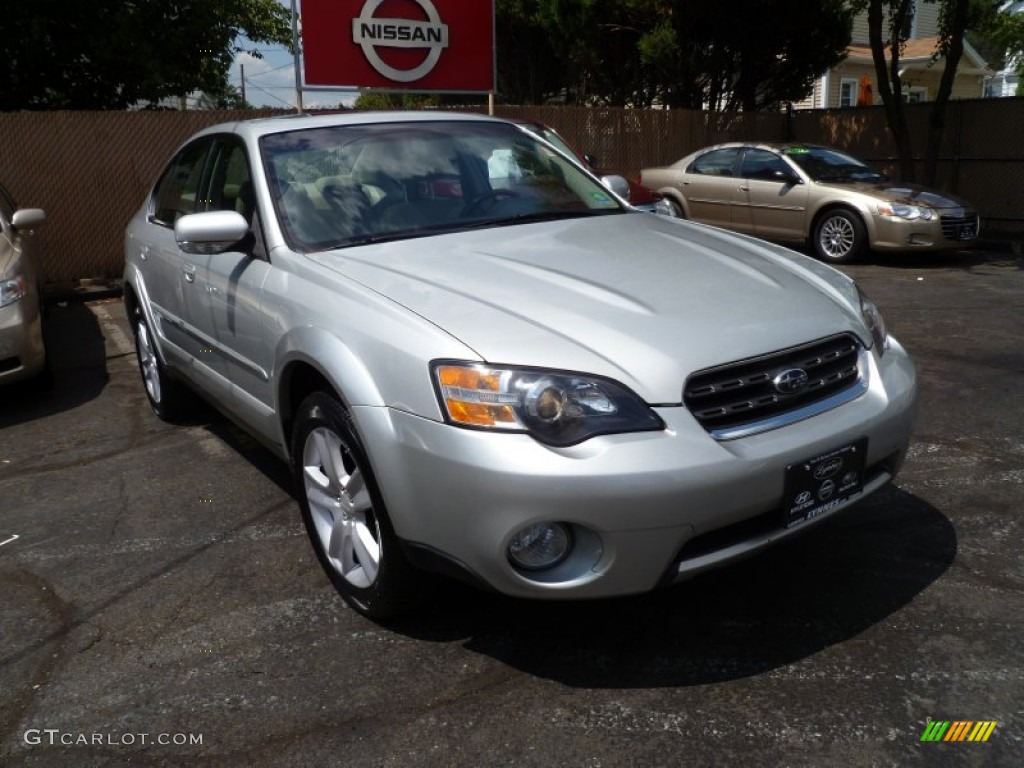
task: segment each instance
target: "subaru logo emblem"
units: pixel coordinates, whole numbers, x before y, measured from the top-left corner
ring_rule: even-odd
[[[776,391],[781,394],[795,394],[801,391],[807,385],[809,378],[806,372],[802,369],[795,368],[782,371],[775,376],[772,383]]]

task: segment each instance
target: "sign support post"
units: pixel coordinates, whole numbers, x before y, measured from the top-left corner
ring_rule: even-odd
[[[296,92],[296,110],[299,114],[303,113],[303,96],[301,66],[302,59],[298,23],[297,0],[291,0],[292,46],[293,44]]]

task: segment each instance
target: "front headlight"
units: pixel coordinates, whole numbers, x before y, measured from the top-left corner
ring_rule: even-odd
[[[27,292],[25,279],[20,275],[6,280],[0,281],[0,307],[4,307],[14,303],[22,298]]]
[[[639,397],[621,385],[603,378],[550,370],[497,367],[468,363],[440,362],[433,365],[433,374],[442,407],[448,421],[458,426],[501,431],[525,432],[541,442],[556,446],[574,445],[596,435],[662,429],[664,423]]]
[[[936,213],[933,209],[921,206],[917,206],[904,204],[896,204],[884,203],[878,205],[878,211],[880,215],[910,220],[917,220],[930,221],[936,218]]]
[[[858,288],[862,316],[880,356],[881,356],[888,347],[888,335],[886,325],[878,306]]]

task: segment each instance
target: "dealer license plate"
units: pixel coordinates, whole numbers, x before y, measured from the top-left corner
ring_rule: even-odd
[[[812,520],[832,510],[862,492],[868,438],[863,438],[853,443],[803,461],[788,466],[786,470],[783,523],[787,529]]]

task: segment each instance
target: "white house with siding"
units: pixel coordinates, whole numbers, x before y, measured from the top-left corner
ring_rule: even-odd
[[[845,59],[816,80],[811,96],[793,106],[799,109],[828,108],[856,106],[861,90],[862,79],[866,77],[871,87],[871,104],[881,104],[869,38],[867,13],[863,12],[855,18],[852,31],[852,40]],[[933,59],[938,40],[939,5],[934,3],[917,3],[908,28],[909,35],[900,57],[901,75],[905,100],[912,102],[933,100],[938,89],[944,65],[944,58]],[[992,73],[979,53],[965,41],[964,49],[951,95],[952,99],[980,98],[986,95],[986,84],[991,82]]]
[[[1019,55],[1011,58],[1006,61],[1003,68],[993,74],[986,85],[986,96],[999,97],[1008,97],[1018,95],[1024,96],[1024,91],[1020,87],[1017,69],[1020,63]],[[1001,12],[1015,14],[1024,14],[1024,0],[1014,0],[1005,3],[1000,7]]]

